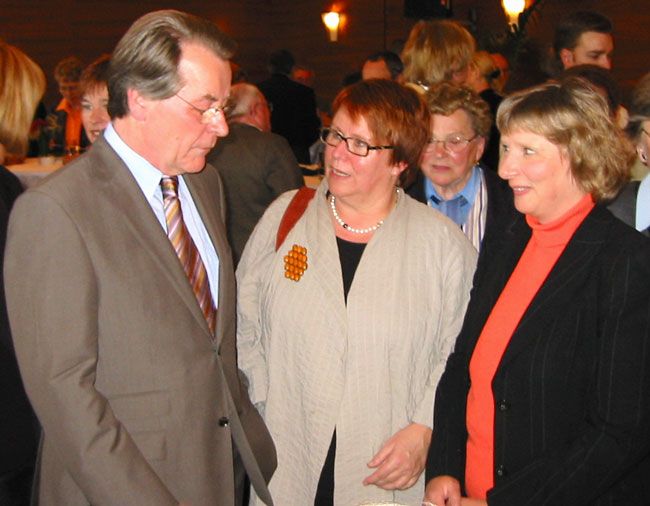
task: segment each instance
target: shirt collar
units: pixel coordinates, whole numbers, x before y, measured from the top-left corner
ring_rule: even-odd
[[[63,98],[59,103],[56,109],[56,111],[64,111],[69,114],[71,114],[72,110],[70,104],[67,99]]]
[[[482,169],[477,165],[472,166],[472,174],[465,187],[450,200],[460,195],[464,197],[467,202],[463,205],[471,208],[473,205],[480,182],[481,172]],[[425,195],[428,201],[437,208],[436,204],[432,199],[433,196],[439,201],[444,200],[435,189],[434,185],[429,179],[425,177]]]
[[[641,182],[638,190],[636,202],[636,230],[642,231],[650,227],[650,173]]]
[[[147,199],[151,199],[154,195],[159,186],[163,174],[148,161],[128,146],[120,137],[114,128],[112,122],[110,122],[104,132],[104,138],[122,160],[130,171]]]

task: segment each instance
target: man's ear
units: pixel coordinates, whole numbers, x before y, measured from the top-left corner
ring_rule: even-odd
[[[574,64],[574,58],[573,51],[570,50],[566,48],[562,48],[559,55],[562,63],[565,69]]]
[[[151,101],[145,98],[138,90],[131,88],[127,89],[127,100],[130,114],[135,120],[142,121],[146,118]]]

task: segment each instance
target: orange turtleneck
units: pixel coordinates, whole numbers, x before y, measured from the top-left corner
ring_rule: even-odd
[[[81,108],[73,110],[68,100],[64,98],[59,103],[56,110],[64,110],[67,114],[65,129],[65,138],[66,148],[73,147],[81,145],[81,131],[82,127]]]
[[[539,290],[576,230],[595,205],[591,196],[587,194],[571,209],[557,220],[543,225],[527,214],[526,220],[532,231],[532,235],[523,253],[490,314],[479,337],[470,362],[469,369],[471,384],[467,400],[466,421],[468,432],[465,485],[468,497],[485,499],[488,490],[494,486],[494,425],[495,403],[491,385],[497,369],[510,340],[533,298]]]

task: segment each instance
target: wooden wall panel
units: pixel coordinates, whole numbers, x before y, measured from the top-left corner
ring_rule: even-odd
[[[368,54],[388,46],[395,38],[406,38],[415,20],[403,18],[403,0],[194,0],[174,1],[152,0],[72,0],[2,0],[0,7],[0,38],[21,47],[43,67],[50,81],[46,101],[51,106],[59,100],[51,74],[57,61],[74,53],[86,63],[111,50],[129,25],[142,13],[161,8],[180,8],[214,21],[239,42],[239,50],[235,59],[249,74],[251,81],[256,82],[266,77],[266,62],[271,51],[284,47],[293,51],[298,61],[313,68],[317,72],[315,87],[318,94],[330,99],[336,94],[344,75],[357,69]],[[573,0],[569,3],[564,0],[548,0],[541,17],[531,33],[537,39],[548,44],[552,36],[554,22],[566,13],[567,4],[572,10],[585,9],[599,10],[613,19],[616,29],[616,49],[614,75],[625,84],[630,85],[650,69],[648,50],[650,46],[650,11],[647,0]],[[499,0],[454,0],[454,19],[468,23],[479,34],[487,30],[501,31],[506,27]],[[335,5],[346,17],[338,42],[329,42],[320,15]]]

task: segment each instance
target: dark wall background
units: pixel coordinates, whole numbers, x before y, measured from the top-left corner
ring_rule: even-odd
[[[394,39],[406,38],[415,20],[404,18],[403,0],[282,0],[186,0],[182,2],[157,0],[3,0],[0,9],[0,38],[22,48],[42,66],[48,77],[47,106],[57,103],[58,95],[52,73],[57,62],[65,57],[76,54],[86,65],[103,53],[109,53],[129,25],[144,12],[164,8],[177,8],[211,19],[239,42],[239,51],[234,60],[246,70],[252,82],[266,78],[266,62],[270,51],[284,47],[293,51],[298,61],[316,70],[315,88],[318,94],[330,99],[337,93],[344,75],[357,69],[368,54],[389,46]],[[615,30],[614,74],[626,87],[631,85],[650,69],[650,3],[645,0],[547,0],[541,14],[528,33],[541,45],[548,44],[552,38],[554,22],[570,11],[585,9],[597,10],[613,19]],[[453,0],[454,19],[466,23],[478,37],[488,32],[503,32],[507,24],[499,0]],[[343,13],[345,19],[337,42],[329,42],[320,15],[333,7]]]

